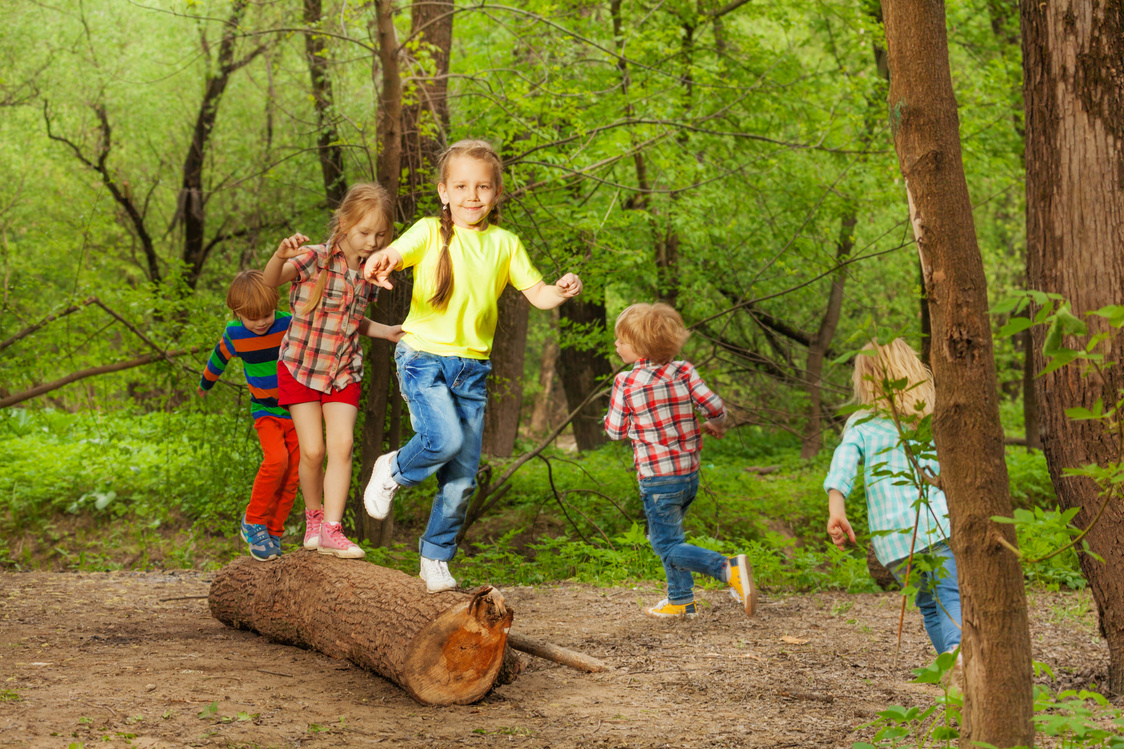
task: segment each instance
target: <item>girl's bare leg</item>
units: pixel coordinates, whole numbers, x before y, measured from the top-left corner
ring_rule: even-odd
[[[357,419],[358,409],[349,404],[338,402],[323,404],[323,414],[326,436],[327,467],[323,475],[323,487],[324,521],[336,523],[342,520],[349,490],[352,470],[352,457],[354,426]]]
[[[321,405],[318,401],[291,405],[289,409],[297,434],[300,452],[299,474],[301,491],[306,509],[314,511],[322,508],[325,478],[324,471],[325,444],[323,434],[323,418]]]

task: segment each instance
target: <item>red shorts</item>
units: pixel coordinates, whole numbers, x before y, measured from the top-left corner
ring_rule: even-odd
[[[286,365],[282,362],[278,362],[278,402],[282,407],[311,402],[327,403],[340,402],[349,404],[358,409],[360,400],[361,386],[359,382],[354,382],[341,389],[335,390],[325,393],[308,387],[296,381]]]

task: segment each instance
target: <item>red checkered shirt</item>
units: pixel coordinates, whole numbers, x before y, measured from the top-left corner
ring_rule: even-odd
[[[298,271],[290,290],[290,307],[294,318],[280,348],[279,360],[287,366],[297,382],[320,392],[329,392],[342,389],[351,383],[361,381],[363,373],[363,354],[358,338],[358,329],[369,303],[377,299],[378,287],[364,279],[361,272],[354,276],[349,273],[345,257],[339,249],[330,252],[327,244],[306,246],[303,254],[288,260]],[[319,273],[328,273],[320,305],[308,315],[301,311],[314,291]]]
[[[725,419],[726,411],[721,399],[708,388],[691,364],[682,360],[660,365],[639,359],[632,370],[619,373],[615,380],[605,425],[609,438],[617,440],[627,437],[633,441],[636,467],[640,478],[689,475],[698,469],[701,444],[700,428],[694,412],[696,408],[710,419]]]

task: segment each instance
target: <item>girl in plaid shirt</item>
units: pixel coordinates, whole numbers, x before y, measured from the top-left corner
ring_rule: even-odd
[[[708,416],[701,429],[718,438],[724,434],[727,414],[721,399],[706,386],[693,366],[687,361],[673,361],[689,335],[679,314],[667,304],[634,304],[620,313],[615,326],[617,353],[626,364],[634,364],[633,369],[616,375],[605,425],[610,440],[629,438],[633,442],[640,492],[648,523],[648,539],[666,569],[668,596],[645,612],[656,618],[692,618],[698,613],[693,594],[692,572],[703,573],[729,584],[732,593],[750,617],[755,613],[757,593],[745,554],[729,557],[685,543],[683,516],[697,495],[701,436],[695,409]]]
[[[872,542],[877,558],[901,582],[907,573],[907,562],[918,563],[921,554],[933,559],[925,567],[931,567],[938,557],[944,562],[935,569],[921,571],[915,565],[909,577],[919,589],[915,602],[923,615],[926,631],[938,653],[955,650],[961,642],[961,611],[955,559],[948,544],[949,530],[948,510],[944,494],[935,487],[927,487],[927,497],[921,498],[914,482],[903,482],[902,475],[916,475],[916,470],[904,448],[896,421],[911,426],[933,412],[934,390],[930,372],[910,346],[900,337],[883,346],[872,340],[856,358],[852,381],[856,401],[867,408],[850,416],[823,485],[829,497],[828,534],[839,548],[857,540],[845,513],[845,499],[854,486],[858,465],[862,461],[870,530],[875,533]],[[917,465],[935,475],[941,470],[936,460],[918,456]],[[903,382],[905,387],[890,387]]]
[[[362,183],[352,186],[333,215],[326,244],[303,246],[309,238],[299,233],[283,240],[264,270],[266,282],[275,287],[291,281],[290,298],[293,321],[280,347],[278,369],[279,404],[289,409],[300,446],[299,480],[305,503],[306,530],[303,547],[343,558],[363,558],[366,553],[343,534],[341,524],[351,477],[353,433],[358,413],[363,364],[359,335],[396,341],[401,337],[401,326],[384,326],[365,317],[366,306],[377,299],[378,288],[364,279],[359,270],[363,261],[386,244],[392,231],[392,203],[386,191],[378,184]]]
[[[539,309],[553,309],[582,291],[579,277],[568,272],[553,285],[545,285],[518,237],[496,225],[496,206],[503,189],[502,161],[489,143],[467,139],[449,147],[438,162],[441,217],[421,219],[388,248],[367,260],[366,275],[388,289],[392,269],[415,267],[411,305],[395,355],[402,395],[408,404],[415,436],[403,447],[378,458],[363,497],[368,513],[381,520],[389,513],[394,495],[401,486],[415,486],[436,472],[438,486],[427,528],[419,543],[422,578],[431,594],[457,586],[447,567],[457,550],[456,538],[462,528],[481,453],[489,356],[495,332],[499,296],[510,283]]]

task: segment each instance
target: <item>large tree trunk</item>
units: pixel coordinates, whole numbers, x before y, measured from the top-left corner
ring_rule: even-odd
[[[576,409],[590,393],[612,370],[606,357],[597,348],[581,347],[564,348],[558,361],[561,378],[569,410]],[[604,415],[608,408],[608,395],[593,400],[573,419],[572,426],[578,450],[590,450],[607,441],[604,431]],[[579,297],[570,300],[560,308],[560,315],[575,325],[587,326],[594,330],[605,327],[605,308],[603,303],[584,301]]]
[[[329,60],[326,55],[325,37],[312,33],[305,33],[305,46],[312,87],[313,104],[317,115],[318,129],[317,146],[328,207],[332,211],[338,207],[347,191],[342,150],[331,112],[333,105],[333,94],[329,70]],[[321,0],[304,0],[304,22],[310,29],[320,26],[322,18]]]
[[[1017,543],[1012,526],[996,524],[990,517],[1012,515],[1006,470],[985,279],[962,162],[956,102],[950,75],[944,5],[930,0],[884,0],[883,9],[891,75],[889,107],[897,155],[909,198],[911,218],[920,253],[932,322],[932,364],[936,389],[933,432],[942,468],[941,479],[950,510],[951,544],[957,558],[963,617],[964,694],[962,747],[983,741],[999,746],[1032,746],[1034,738],[1029,628],[1022,570],[1018,558],[999,542]]]
[[[284,644],[310,648],[336,658],[345,658],[398,684],[421,704],[467,704],[481,699],[494,685],[512,682],[521,669],[521,662],[512,653],[505,662],[507,635],[514,615],[498,590],[485,586],[470,594],[454,591],[428,595],[423,581],[398,571],[351,560],[341,560],[310,552],[296,552],[264,565],[244,556],[218,572],[210,588],[209,603],[211,615],[230,626],[254,631]]]
[[[1124,93],[1124,13],[1119,4],[1096,0],[1074,2],[1022,2],[1027,171],[1026,180],[1028,271],[1031,288],[1064,295],[1078,315],[1120,302],[1124,279],[1124,254],[1120,228],[1124,223]],[[1118,334],[1106,341],[1105,380],[1081,376],[1078,366],[1064,367],[1036,380],[1042,443],[1060,504],[1066,508],[1083,508],[1074,521],[1081,527],[1089,525],[1102,496],[1091,479],[1062,475],[1066,468],[1121,461],[1121,447],[1101,422],[1067,420],[1063,409],[1081,406],[1091,409],[1098,398],[1114,404],[1124,383],[1122,336]],[[1109,690],[1124,695],[1124,543],[1124,505],[1112,502],[1086,539],[1090,551],[1103,557],[1103,563],[1080,552],[1081,567],[1090,584],[1110,653]],[[1045,331],[1037,327],[1034,334],[1036,363],[1041,370]],[[1088,318],[1091,333],[1109,331],[1105,321],[1095,316]]]
[[[514,451],[518,430],[523,391],[523,374],[530,303],[522,293],[509,286],[499,300],[497,328],[491,358],[493,367],[488,383],[488,397],[483,436],[483,452],[494,457],[510,457]]]

